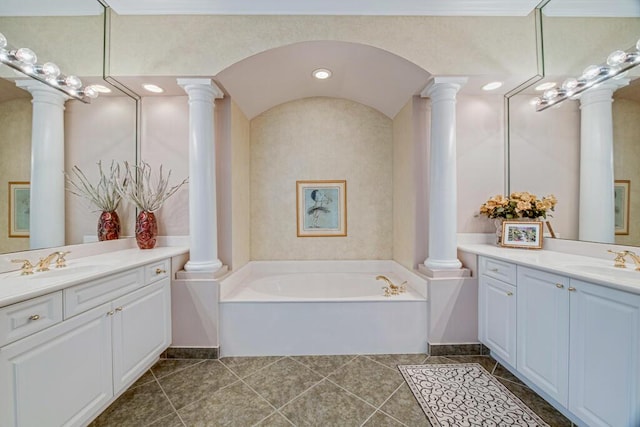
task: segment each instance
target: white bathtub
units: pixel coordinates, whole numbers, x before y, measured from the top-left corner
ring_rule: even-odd
[[[410,353],[423,353],[427,351],[427,307],[426,280],[392,261],[260,261],[251,263],[220,281],[220,353],[222,357],[233,356],[350,354]],[[407,280],[407,293],[385,298],[382,288],[386,283],[376,279],[376,275],[386,275],[397,285]]]

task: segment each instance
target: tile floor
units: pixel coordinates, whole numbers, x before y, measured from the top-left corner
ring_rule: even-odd
[[[90,425],[94,427],[103,426],[143,426],[166,427],[195,426],[368,426],[430,426],[428,421],[396,367],[400,364],[479,362],[551,426],[572,426],[569,421],[489,356],[431,356],[414,354],[408,355],[258,357],[235,357],[216,360],[178,359],[161,359]]]

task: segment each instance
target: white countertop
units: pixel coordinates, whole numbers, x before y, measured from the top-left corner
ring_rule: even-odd
[[[640,271],[635,271],[635,265],[629,257],[626,268],[615,268],[613,260],[615,255],[611,254],[610,260],[547,250],[533,250],[527,249],[505,248],[489,244],[462,244],[457,247],[461,251],[489,257],[545,271],[634,293],[640,295]]]
[[[67,267],[58,269],[53,264],[50,270],[22,276],[20,271],[16,271],[0,274],[0,307],[4,306],[63,289],[80,283],[99,278],[160,260],[183,254],[188,253],[188,247],[159,247],[152,249],[142,250],[137,248],[115,251],[66,261]]]

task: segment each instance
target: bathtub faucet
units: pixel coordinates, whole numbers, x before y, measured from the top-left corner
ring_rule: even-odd
[[[398,294],[406,292],[406,281],[399,285],[395,285],[389,278],[383,275],[378,275],[375,280],[382,280],[386,282],[387,286],[382,288],[385,292],[384,296],[398,295]]]

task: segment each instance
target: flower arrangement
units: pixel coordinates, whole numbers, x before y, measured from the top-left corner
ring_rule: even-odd
[[[129,199],[139,210],[152,213],[160,209],[166,200],[170,197],[183,185],[188,182],[188,177],[177,185],[169,188],[169,183],[171,171],[164,177],[162,164],[160,167],[157,181],[153,180],[151,166],[147,163],[143,161],[138,165],[131,165],[124,161],[125,179],[116,185],[116,189],[120,196]]]
[[[109,172],[105,173],[102,166],[102,161],[97,162],[99,173],[99,178],[97,184],[93,185],[82,171],[77,165],[73,166],[72,170],[70,174],[65,173],[68,191],[75,195],[86,199],[100,211],[105,212],[114,212],[119,206],[123,197],[117,190],[118,186],[126,185],[126,178],[120,178],[120,166],[117,162],[112,161]]]
[[[480,207],[479,213],[490,218],[501,218],[505,219],[526,218],[536,219],[541,218],[546,218],[549,210],[553,212],[558,199],[553,195],[548,195],[539,200],[536,195],[525,192],[514,192],[508,197],[497,195],[492,197]]]

